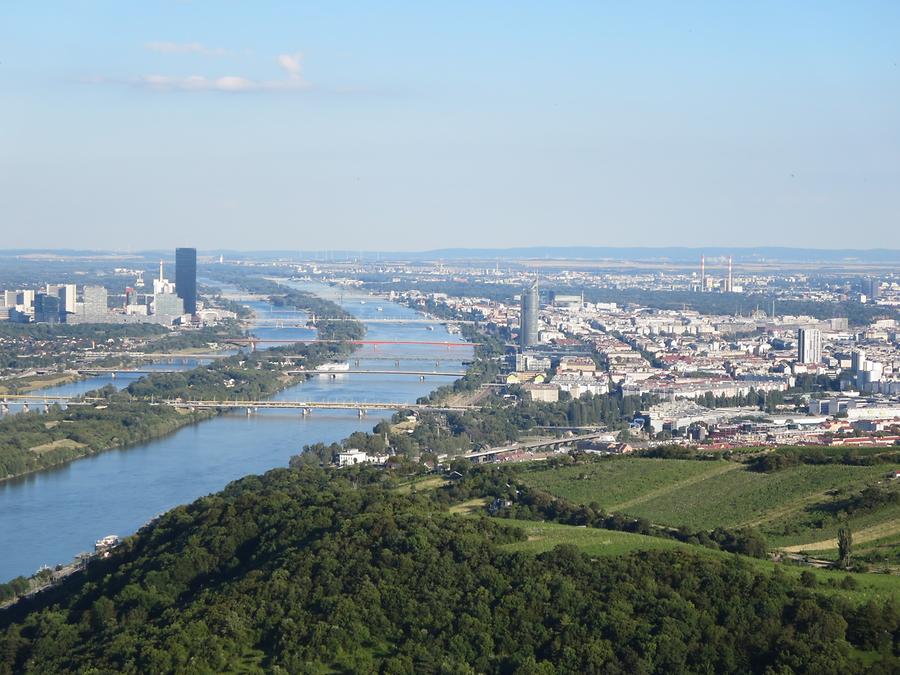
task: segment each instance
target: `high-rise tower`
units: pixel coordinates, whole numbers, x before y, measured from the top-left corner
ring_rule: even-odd
[[[530,285],[523,290],[521,298],[519,341],[521,347],[524,348],[538,344],[538,326],[539,292],[537,279],[535,279]]]
[[[819,329],[811,328],[801,328],[798,332],[798,362],[806,364],[817,364],[821,362],[822,356],[822,344],[821,333]]]
[[[197,283],[196,278],[197,262],[196,248],[176,248],[175,254],[176,260],[175,285],[177,295],[183,300],[185,313],[195,314],[197,310]]]

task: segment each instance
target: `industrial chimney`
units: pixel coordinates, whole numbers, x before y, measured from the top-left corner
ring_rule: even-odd
[[[728,261],[728,273],[726,287],[726,292],[730,293],[733,292],[733,277],[732,260],[732,256],[729,256]]]

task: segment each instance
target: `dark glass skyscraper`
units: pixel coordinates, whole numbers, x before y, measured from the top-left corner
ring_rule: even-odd
[[[185,313],[195,314],[197,310],[197,256],[195,248],[176,248],[176,265],[175,276],[176,294],[183,300]]]
[[[43,323],[56,324],[60,322],[60,303],[58,297],[49,295],[44,293],[36,293],[34,303],[34,316],[35,322]]]

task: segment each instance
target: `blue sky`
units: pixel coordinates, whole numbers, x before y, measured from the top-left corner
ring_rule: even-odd
[[[52,3],[6,0],[0,3],[0,220],[4,247],[104,247],[124,250],[175,246],[301,249],[423,249],[448,246],[595,245],[786,245],[831,248],[900,246],[900,2],[870,2],[298,2],[166,0]]]

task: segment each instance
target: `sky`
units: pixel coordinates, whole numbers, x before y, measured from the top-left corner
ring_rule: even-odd
[[[900,2],[565,1],[470,2],[162,0],[136,2],[0,0],[0,247],[142,249],[190,245],[203,249],[422,250],[444,247],[577,246],[795,246],[825,248],[900,248]]]

